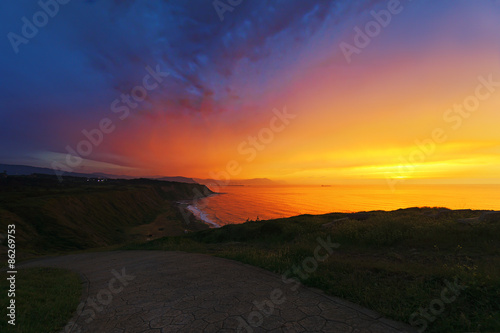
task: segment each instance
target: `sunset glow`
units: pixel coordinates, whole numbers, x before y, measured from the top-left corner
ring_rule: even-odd
[[[70,15],[56,17],[33,41],[19,46],[19,54],[13,53],[7,39],[1,56],[3,115],[0,134],[3,163],[53,167],[55,162],[77,172],[103,172],[139,176],[160,175],[215,178],[230,166],[232,178],[267,178],[291,184],[370,183],[393,181],[429,183],[500,183],[500,111],[500,5],[494,1],[400,1],[398,12],[360,52],[351,54],[348,62],[340,46],[342,42],[354,45],[357,27],[362,28],[391,3],[383,1],[355,8],[347,1],[308,3],[292,7],[283,1],[267,6],[253,5],[250,1],[226,13],[222,23],[209,2],[195,10],[184,4],[124,4],[101,2],[75,2],[60,10],[82,13],[78,21]],[[88,139],[81,131],[93,131],[108,117],[112,127],[86,156],[78,153],[78,143]],[[145,100],[126,103],[121,95],[138,93],[142,86],[158,86],[146,92]],[[100,31],[78,30],[90,18],[99,23]],[[69,150],[83,157],[81,163],[67,164]],[[16,14],[10,22],[3,22],[4,34],[18,25]],[[37,6],[16,4],[14,11],[28,11]],[[284,108],[292,118],[273,120]],[[152,71],[166,73],[158,80],[153,76],[144,81]],[[95,34],[115,41],[108,43],[95,39]],[[76,48],[67,40],[77,40],[80,46]],[[135,38],[132,31],[140,31],[144,36]],[[121,59],[114,58],[115,51],[125,55]]]

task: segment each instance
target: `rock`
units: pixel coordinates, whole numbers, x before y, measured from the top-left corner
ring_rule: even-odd
[[[438,219],[448,217],[450,216],[451,210],[446,208],[440,208],[438,209],[434,209],[430,211],[427,211],[423,213],[424,216],[429,217],[434,219]]]
[[[458,209],[453,211],[456,213],[469,213],[474,212],[470,209]]]
[[[409,253],[412,258],[417,257],[421,256],[420,255],[420,252],[415,248],[411,248],[409,252]]]
[[[367,212],[360,212],[356,213],[353,213],[348,216],[351,218],[359,221],[363,221],[369,219],[371,216],[371,214]]]
[[[339,222],[348,221],[349,219],[349,217],[344,217],[346,218],[342,218],[334,220],[333,221],[328,223],[322,224],[322,227],[327,228],[332,226],[338,223]]]
[[[457,221],[458,223],[470,225],[475,224],[479,222],[479,218],[477,217],[473,218],[468,218],[458,219]]]
[[[479,220],[480,222],[491,223],[500,223],[500,211],[492,211],[488,212],[484,212],[480,217]]]
[[[397,253],[393,252],[391,253],[389,253],[389,257],[392,257],[390,258],[395,259],[401,262],[404,261],[404,257],[401,255]]]

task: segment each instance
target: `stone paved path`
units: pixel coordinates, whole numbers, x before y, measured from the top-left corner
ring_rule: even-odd
[[[283,282],[281,276],[247,265],[233,261],[204,255],[178,252],[148,251],[118,251],[116,252],[88,253],[40,259],[26,263],[20,267],[48,266],[70,269],[78,272],[82,276],[84,292],[80,309],[71,321],[76,324],[67,326],[65,332],[118,333],[211,332],[349,332],[353,333],[370,332],[390,333],[395,332],[416,332],[404,324],[388,320],[373,312],[339,299],[327,296],[316,290],[300,286],[288,281]]]

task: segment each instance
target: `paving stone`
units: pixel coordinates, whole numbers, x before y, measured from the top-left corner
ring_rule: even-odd
[[[351,333],[353,332],[353,328],[345,323],[341,323],[333,321],[327,321],[323,329],[326,332],[345,333]]]
[[[195,332],[297,332],[395,333],[404,332],[413,333],[417,331],[403,323],[395,322],[384,318],[374,312],[351,303],[324,295],[316,290],[304,287],[294,288],[295,284],[285,284],[280,276],[254,267],[229,260],[199,254],[159,251],[114,251],[116,252],[88,253],[38,259],[24,263],[17,267],[59,267],[79,272],[83,278],[84,293],[81,300],[90,298],[98,301],[99,292],[104,304],[98,304],[94,317],[76,315],[71,320],[77,324],[70,333],[140,333]],[[271,303],[271,293],[280,289],[282,296],[277,304]],[[250,317],[261,322],[259,326],[253,327],[247,323]],[[91,309],[92,304],[86,304],[83,310]],[[108,303],[106,295],[112,293],[112,298]],[[114,290],[109,289],[111,279]]]
[[[303,332],[306,330],[297,322],[286,322],[282,327],[282,332],[291,333],[299,332]]]
[[[278,328],[282,326],[285,322],[286,321],[282,318],[275,315],[272,315],[266,318],[265,317],[263,324],[262,323],[261,327],[267,330],[273,330]]]
[[[162,315],[162,316],[155,318],[149,321],[149,326],[152,328],[162,328],[172,323],[173,319],[173,317]]]
[[[308,331],[321,331],[324,326],[326,322],[327,321],[323,318],[319,316],[309,316],[299,321],[299,324],[303,327]]]
[[[308,316],[303,312],[298,309],[290,308],[292,309],[282,310],[281,311],[281,317],[286,321],[299,321]]]

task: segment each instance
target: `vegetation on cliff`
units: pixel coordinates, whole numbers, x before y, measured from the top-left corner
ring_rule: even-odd
[[[55,176],[39,175],[31,176],[10,176],[0,179],[0,230],[6,230],[8,224],[16,224],[18,256],[25,256],[109,246],[115,244],[119,244],[132,240],[144,240],[155,237],[155,232],[145,226],[155,227],[159,236],[183,234],[187,230],[191,231],[204,229],[208,227],[198,222],[191,216],[182,213],[176,201],[187,200],[212,193],[203,185],[141,179],[127,180],[95,179],[72,177],[67,177],[60,183]]]

